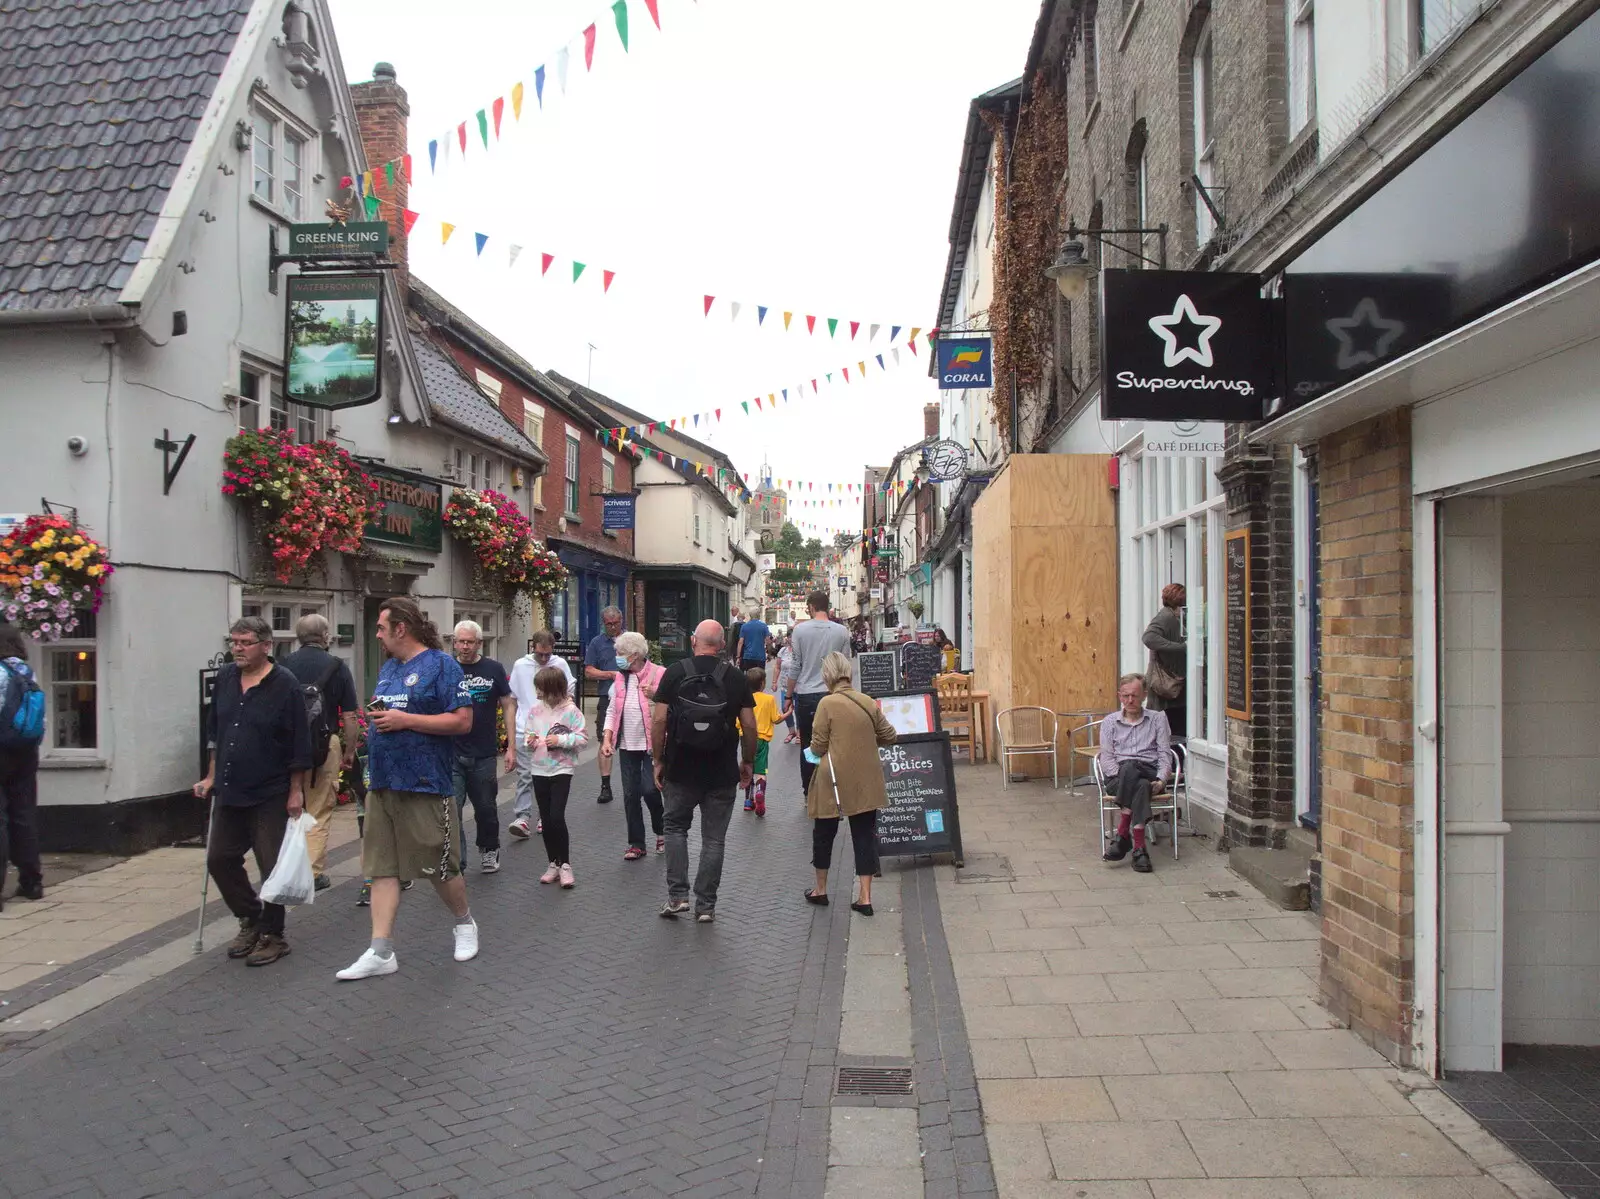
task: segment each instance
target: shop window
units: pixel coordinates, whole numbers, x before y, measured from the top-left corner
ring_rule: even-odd
[[[569,434],[566,439],[565,448],[565,514],[570,520],[578,517],[580,498],[579,471],[581,443],[578,438]]]
[[[94,614],[80,611],[75,637],[51,643],[45,651],[46,659],[41,674],[46,693],[46,756],[70,756],[81,752],[98,750],[98,652]]]

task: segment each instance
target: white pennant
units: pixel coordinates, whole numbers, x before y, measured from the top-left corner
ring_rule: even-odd
[[[523,247],[519,245],[513,244],[509,248],[509,261],[508,266],[513,266],[521,252]]]
[[[895,363],[898,365],[900,358],[900,349],[896,346],[892,351]]]
[[[881,324],[875,324],[870,325],[869,341],[874,340],[881,328]]]
[[[457,135],[454,129],[448,131],[443,140],[442,166],[448,168],[451,154],[451,146]]]
[[[557,73],[560,88],[564,96],[567,89],[567,79],[570,56],[569,50],[564,46],[557,53]]]
[[[731,320],[736,321],[742,306],[740,302],[730,302],[731,316]]]

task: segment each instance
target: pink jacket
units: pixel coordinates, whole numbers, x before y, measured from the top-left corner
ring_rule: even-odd
[[[647,661],[638,672],[638,686],[634,693],[642,716],[647,750],[652,748],[652,700],[645,693],[653,694],[665,671],[663,666]],[[609,705],[604,731],[612,733],[614,747],[621,749],[621,722],[627,691],[623,690],[624,700]]]

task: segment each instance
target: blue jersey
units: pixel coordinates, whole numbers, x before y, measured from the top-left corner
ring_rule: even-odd
[[[369,767],[371,788],[453,795],[454,736],[408,730],[385,734],[374,727],[369,731]],[[373,697],[391,709],[422,715],[437,715],[472,705],[472,695],[458,661],[444,651],[427,649],[405,662],[390,658],[382,665]]]

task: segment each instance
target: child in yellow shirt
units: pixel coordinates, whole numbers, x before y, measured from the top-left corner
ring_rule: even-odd
[[[753,667],[745,672],[753,694],[758,738],[758,745],[754,762],[752,782],[745,799],[744,811],[753,811],[763,818],[767,809],[765,801],[770,744],[778,722],[787,716],[788,712],[780,712],[777,698],[766,691],[766,671],[759,667]]]

